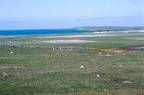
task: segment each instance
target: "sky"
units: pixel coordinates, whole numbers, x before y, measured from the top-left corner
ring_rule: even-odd
[[[0,30],[15,29],[52,29],[67,28],[71,28],[85,26],[144,26],[144,0],[0,0]]]

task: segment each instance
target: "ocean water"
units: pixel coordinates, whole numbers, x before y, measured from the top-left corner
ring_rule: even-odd
[[[72,34],[89,34],[95,32],[93,31],[84,31],[72,29],[58,29],[60,30],[56,29],[58,30],[54,29],[50,30],[51,29],[39,29],[37,30],[0,30],[0,36],[26,36],[41,35],[57,35]]]
[[[0,30],[0,36],[31,36],[38,35],[36,36],[45,35],[57,35],[72,34],[88,34],[99,33],[103,33],[118,32],[126,32],[128,31],[118,30],[110,30],[102,31],[104,30],[92,31],[81,30],[71,29],[50,29],[52,30],[48,29],[38,29],[36,30]]]

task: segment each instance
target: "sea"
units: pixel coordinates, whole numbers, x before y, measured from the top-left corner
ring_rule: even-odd
[[[66,35],[81,34],[87,34],[102,33],[110,33],[125,32],[129,32],[131,31],[121,30],[103,30],[105,31],[101,30],[96,30],[98,31],[93,30],[89,31],[90,30],[84,30],[70,29],[33,29],[29,30],[0,30],[0,36],[35,36],[50,35]]]

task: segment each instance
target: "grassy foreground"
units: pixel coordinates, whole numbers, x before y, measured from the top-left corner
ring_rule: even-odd
[[[144,91],[144,60],[143,58],[144,54],[144,50],[134,51],[129,52],[125,53],[103,52],[101,56],[100,56],[97,51],[81,51],[59,50],[37,49],[13,48],[0,48],[0,95],[143,95]],[[142,41],[132,40],[128,39],[128,40],[122,39],[125,37],[134,38],[134,34],[133,36],[126,35],[126,36],[115,37],[97,38],[86,38],[84,39],[104,41],[107,43],[101,44],[103,43],[97,44],[98,47],[103,48],[118,48],[121,44],[121,46],[132,45],[142,45],[143,43]],[[8,40],[13,39],[12,42],[20,44],[30,44],[28,43],[22,43],[28,41],[33,39],[38,40],[35,38],[30,38],[28,39],[24,37],[17,38],[6,38],[1,37],[1,43],[10,44]],[[79,44],[73,45],[74,46],[87,46],[87,45],[91,46],[96,47],[96,44]],[[38,43],[31,43],[31,45],[45,45]],[[68,46],[68,44],[59,44],[62,46]],[[111,41],[114,41],[114,44],[110,44]],[[140,39],[144,35],[139,35]],[[80,68],[80,66],[84,66],[84,68]],[[10,52],[15,52],[11,55]]]

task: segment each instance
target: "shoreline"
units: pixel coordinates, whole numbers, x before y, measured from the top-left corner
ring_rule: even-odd
[[[88,30],[81,32],[82,31],[78,31],[76,32],[77,31],[72,32],[58,33],[60,32],[56,33],[48,33],[50,32],[44,33],[39,34],[41,33],[36,34],[38,33],[26,34],[19,34],[21,35],[17,34],[13,35],[14,34],[10,34],[6,33],[8,34],[2,34],[4,33],[1,34],[0,32],[0,37],[27,37],[42,36],[51,36],[49,37],[54,36],[68,36],[69,34],[69,37],[75,35],[98,35],[101,34],[101,35],[105,34],[103,35],[108,34],[112,34],[127,33],[144,33],[144,30],[126,30],[122,31],[124,30],[114,31],[115,30],[108,31],[110,30],[102,31],[92,31],[90,32]],[[12,31],[14,30],[10,30],[8,31]],[[1,33],[1,29],[0,31]]]
[[[125,34],[140,33],[144,33],[144,30],[140,30],[142,31],[132,32],[103,32],[89,33],[85,34],[87,33],[72,34],[48,34],[34,35],[0,35],[0,37],[28,37],[43,38],[76,38],[91,37],[102,37],[115,36]]]

